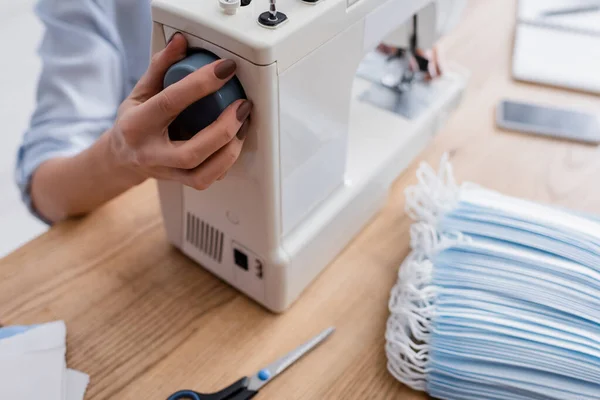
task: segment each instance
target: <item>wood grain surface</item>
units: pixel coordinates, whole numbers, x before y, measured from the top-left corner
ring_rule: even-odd
[[[389,292],[396,279],[398,268],[408,251],[410,219],[404,214],[404,187],[415,182],[415,168],[421,159],[436,165],[443,152],[450,151],[458,180],[469,180],[512,195],[600,213],[600,153],[597,147],[503,132],[494,129],[494,109],[498,101],[507,97],[600,111],[600,97],[512,82],[510,68],[515,2],[505,0],[472,0],[459,27],[441,42],[442,55],[470,69],[472,75],[462,105],[423,154],[395,184],[385,208],[303,294],[300,300],[284,315],[271,314],[187,259],[165,241],[154,182],[149,182],[129,192],[84,219],[63,223],[0,261],[0,324],[31,324],[62,318],[68,326],[68,365],[90,374],[91,382],[85,399],[163,399],[175,390],[186,388],[212,392],[254,371],[326,327],[334,324],[338,330],[328,341],[263,389],[257,399],[426,399],[425,395],[411,391],[396,381],[387,373],[384,338]]]

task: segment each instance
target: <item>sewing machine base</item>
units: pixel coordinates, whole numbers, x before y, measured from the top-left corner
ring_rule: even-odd
[[[389,187],[425,147],[444,122],[449,113],[458,105],[468,76],[455,68],[433,83],[439,96],[414,119],[408,119],[360,99],[371,88],[372,82],[359,78],[355,79],[352,96],[349,147],[345,182],[317,207],[297,226],[282,238],[280,248],[263,255],[257,255],[240,243],[230,238],[221,226],[238,223],[237,216],[224,212],[223,223],[210,224],[195,216],[203,214],[202,193],[189,188],[183,188],[182,204],[170,204],[167,198],[161,200],[168,210],[180,214],[182,240],[171,240],[185,254],[211,272],[273,312],[281,312],[287,309],[310,284],[376,214],[387,199]],[[162,191],[171,193],[177,188]],[[174,185],[163,181],[160,185]]]

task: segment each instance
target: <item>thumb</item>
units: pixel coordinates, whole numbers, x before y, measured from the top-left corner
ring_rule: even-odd
[[[176,33],[165,48],[154,55],[146,72],[140,79],[130,94],[129,99],[140,103],[144,102],[158,93],[163,89],[163,80],[166,73],[170,66],[181,60],[186,56],[187,42],[184,36],[180,33]]]

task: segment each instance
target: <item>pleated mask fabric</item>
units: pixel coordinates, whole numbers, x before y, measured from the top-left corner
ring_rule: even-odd
[[[415,389],[428,392],[433,397],[450,400],[515,399],[600,400],[600,222],[597,218],[554,207],[503,195],[469,183],[458,186],[454,181],[450,164],[445,156],[437,173],[423,163],[417,172],[419,184],[407,189],[407,211],[415,221],[411,228],[411,252],[399,270],[398,280],[391,292],[386,337],[388,369],[397,379]]]

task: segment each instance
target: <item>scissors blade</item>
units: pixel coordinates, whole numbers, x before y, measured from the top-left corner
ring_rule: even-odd
[[[250,377],[250,381],[248,387],[249,390],[257,391],[302,357],[316,347],[331,335],[335,331],[335,327],[330,327],[276,361],[270,364]]]

